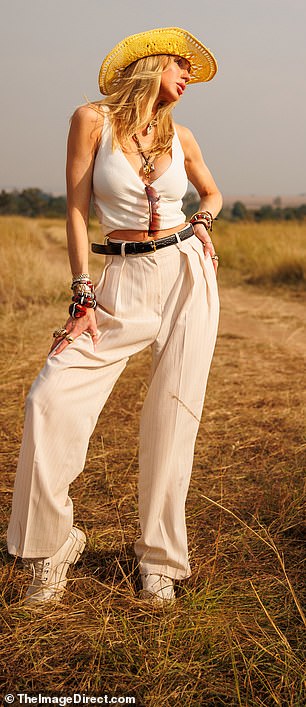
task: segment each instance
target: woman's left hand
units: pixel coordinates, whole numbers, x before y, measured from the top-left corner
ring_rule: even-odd
[[[199,240],[203,243],[204,249],[204,254],[206,258],[211,257],[216,275],[217,275],[218,263],[218,257],[215,252],[214,246],[208,232],[205,227],[203,223],[198,223],[193,226],[195,234]]]

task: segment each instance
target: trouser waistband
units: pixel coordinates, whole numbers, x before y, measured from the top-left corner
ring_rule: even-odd
[[[91,248],[92,252],[107,255],[112,255],[112,254],[125,256],[132,255],[152,253],[160,249],[177,243],[191,237],[194,233],[193,226],[189,224],[183,229],[167,237],[148,241],[127,241],[119,243],[116,243],[108,241],[104,244],[91,243]]]

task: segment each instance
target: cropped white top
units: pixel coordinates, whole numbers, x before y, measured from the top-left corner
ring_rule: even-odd
[[[104,236],[115,230],[149,230],[151,214],[150,206],[144,184],[120,148],[112,149],[112,131],[110,121],[105,111],[104,123],[100,145],[96,155],[93,176],[93,198],[95,208]],[[175,130],[172,145],[172,160],[165,172],[151,183],[157,193],[158,199],[157,203],[158,225],[159,230],[174,228],[185,222],[185,216],[182,210],[182,199],[187,189],[188,182],[184,164],[184,154],[178,137]]]

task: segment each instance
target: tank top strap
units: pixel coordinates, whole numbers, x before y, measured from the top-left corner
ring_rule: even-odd
[[[100,146],[102,149],[109,146],[109,144],[111,149],[112,143],[112,129],[111,122],[109,116],[109,109],[106,105],[104,108],[103,106],[103,125],[101,129],[101,137]]]
[[[175,126],[174,129],[174,133],[172,145],[172,162],[175,163],[178,159],[181,163],[182,157],[185,161],[185,157],[183,149],[179,138]]]

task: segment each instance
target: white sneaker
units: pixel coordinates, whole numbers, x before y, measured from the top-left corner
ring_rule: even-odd
[[[51,601],[60,601],[67,583],[66,575],[70,565],[74,565],[78,560],[84,549],[86,542],[86,536],[80,529],[73,527],[64,545],[52,557],[35,559],[23,559],[24,568],[31,570],[33,575],[33,582],[28,588],[26,594],[25,605],[29,605],[33,606]]]
[[[175,599],[175,593],[172,579],[164,575],[156,574],[141,575],[143,588],[140,592],[140,598],[150,601],[150,603],[158,605],[174,603]]]

